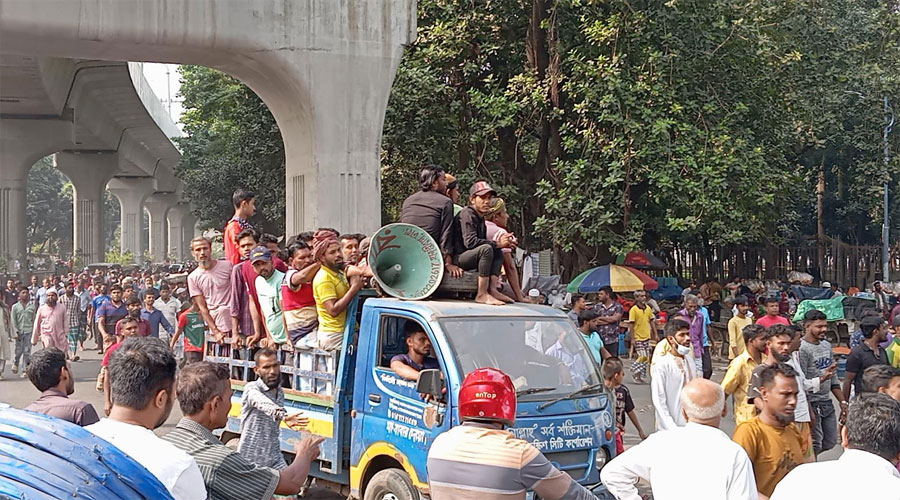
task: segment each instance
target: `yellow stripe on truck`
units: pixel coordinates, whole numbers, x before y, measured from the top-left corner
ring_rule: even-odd
[[[309,422],[305,431],[311,434],[328,438],[332,438],[334,433],[333,426],[333,422],[328,414],[326,418],[318,418],[316,413],[288,409],[288,415],[298,413],[302,413],[309,418]],[[242,404],[237,402],[233,402],[229,413],[229,417],[240,418]],[[288,428],[282,420],[281,427]]]
[[[404,470],[410,478],[414,486],[427,495],[429,490],[428,484],[421,481],[418,477],[415,470],[409,462],[408,458],[393,445],[386,442],[376,442],[369,446],[360,458],[358,465],[350,467],[350,482],[351,490],[357,491],[361,496],[364,492],[360,491],[362,476],[371,461],[380,456],[387,456],[399,462]]]

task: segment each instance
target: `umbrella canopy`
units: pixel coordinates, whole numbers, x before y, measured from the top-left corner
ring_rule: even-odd
[[[576,276],[568,286],[567,291],[574,293],[589,293],[596,292],[607,285],[617,292],[624,292],[642,290],[653,290],[658,288],[658,283],[650,276],[634,268],[610,264],[589,269]]]
[[[634,251],[626,254],[617,256],[616,264],[637,268],[652,269],[656,269],[661,270],[670,267],[660,259],[654,255],[643,251]]]

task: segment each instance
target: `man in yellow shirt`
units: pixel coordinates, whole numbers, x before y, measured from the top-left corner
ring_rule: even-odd
[[[637,358],[632,365],[631,369],[635,382],[641,384],[646,376],[651,353],[650,343],[657,340],[657,326],[655,316],[651,308],[647,303],[647,295],[645,291],[638,291],[634,293],[635,303],[629,311],[629,320],[631,324],[633,335],[632,341]]]
[[[766,497],[771,496],[777,484],[795,467],[807,461],[800,432],[793,423],[794,414],[797,402],[798,387],[795,370],[785,363],[777,363],[773,365],[766,365],[757,372],[758,376],[754,383],[755,398],[760,409],[760,414],[747,421],[738,424],[734,433],[733,440],[744,448],[748,455],[752,464],[759,494]]]
[[[753,370],[763,361],[763,353],[766,348],[765,329],[757,325],[751,325],[743,328],[743,339],[746,345],[744,352],[732,360],[721,383],[726,395],[733,395],[734,403],[733,410],[736,426],[753,418],[755,414],[755,406],[747,401],[747,394],[750,386]]]
[[[353,276],[348,280],[343,271],[344,265],[340,244],[334,233],[328,230],[318,230],[313,238],[314,255],[321,265],[313,280],[313,291],[319,323],[318,334],[318,346],[324,350],[335,350],[341,347],[345,328],[347,307],[362,287],[360,276]]]
[[[746,296],[740,295],[733,300],[738,313],[729,320],[728,325],[729,360],[732,360],[739,355],[745,350],[745,344],[742,331],[743,332],[744,327],[754,324],[752,318],[747,316],[750,307]]]

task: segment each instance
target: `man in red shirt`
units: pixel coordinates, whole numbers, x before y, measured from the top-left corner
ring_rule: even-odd
[[[102,368],[108,368],[109,362],[112,355],[128,337],[138,336],[138,320],[131,316],[126,316],[117,323],[116,327],[119,333],[117,333],[118,341],[110,346],[106,351],[101,363]],[[108,416],[112,407],[110,392],[110,381],[108,375],[103,378],[103,388],[105,404],[104,405],[104,413]]]
[[[284,318],[288,335],[292,345],[299,347],[298,342],[302,341],[315,346],[315,332],[318,326],[318,319],[315,299],[313,293],[312,281],[321,266],[314,258],[310,246],[302,241],[294,242],[289,248],[288,252],[290,267],[285,275],[282,286],[282,298]]]
[[[769,328],[774,325],[778,324],[790,326],[790,321],[779,314],[779,298],[769,296],[764,301],[764,306],[766,311],[765,315],[757,320],[756,324],[763,326],[765,328]]]
[[[240,254],[237,242],[237,235],[242,231],[251,227],[248,219],[254,215],[256,210],[254,193],[243,189],[237,189],[233,194],[232,200],[235,210],[233,217],[229,220],[225,227],[223,238],[223,243],[226,260],[233,265],[237,264],[241,261]]]

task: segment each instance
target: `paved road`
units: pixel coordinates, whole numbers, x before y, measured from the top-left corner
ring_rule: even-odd
[[[76,379],[76,390],[72,397],[91,402],[99,413],[103,407],[103,394],[95,390],[96,377],[100,367],[100,357],[94,349],[85,353],[79,353],[84,360],[72,364]],[[0,401],[22,409],[40,394],[27,379],[20,378],[16,375],[12,375],[9,364],[4,375],[4,380],[0,381]],[[625,381],[631,391],[639,420],[645,432],[651,433],[654,429],[654,419],[649,384],[638,385],[631,382],[630,371]],[[170,431],[182,416],[180,410],[176,404],[168,420],[156,432],[162,436]],[[628,421],[624,440],[626,448],[639,443],[640,439],[630,421]],[[324,500],[337,500],[343,498],[339,495],[321,490],[316,490],[306,497]],[[727,365],[724,361],[714,360],[714,369],[713,380],[719,382],[724,375]],[[734,429],[734,422],[730,409],[732,404],[729,399],[729,416],[722,421],[721,429],[730,435]],[[836,459],[841,453],[840,445],[834,449],[823,454],[820,459]],[[630,364],[626,359],[626,365]]]

